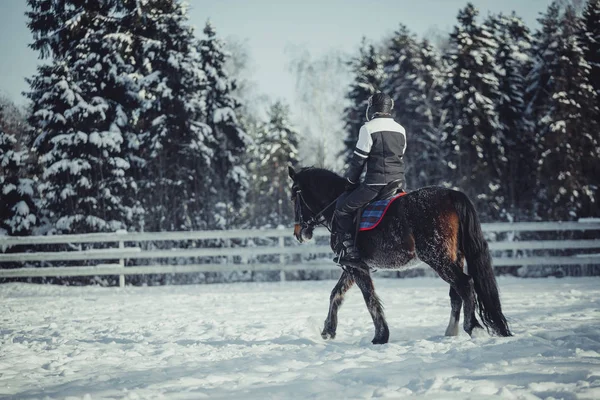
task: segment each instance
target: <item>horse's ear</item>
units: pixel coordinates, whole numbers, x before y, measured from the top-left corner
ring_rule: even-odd
[[[296,173],[293,167],[292,166],[288,166],[288,171],[289,177],[293,180],[295,180]]]

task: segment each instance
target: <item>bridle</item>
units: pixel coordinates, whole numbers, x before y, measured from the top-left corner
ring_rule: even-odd
[[[330,207],[334,205],[341,196],[341,195],[337,197],[330,203],[319,212],[315,212],[307,203],[302,195],[301,189],[297,188],[295,191],[296,195],[295,210],[295,214],[299,221],[295,221],[295,224],[300,225],[304,229],[308,228],[313,229],[316,225],[321,225],[327,228],[331,233],[331,229],[324,215],[323,215]],[[314,215],[306,221],[304,221],[302,214],[302,204]]]

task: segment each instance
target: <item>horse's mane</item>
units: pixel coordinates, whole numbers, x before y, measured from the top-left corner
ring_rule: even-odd
[[[311,166],[309,167],[305,167],[301,169],[298,173],[298,178],[306,177],[310,175],[310,177],[319,179],[320,180],[341,180],[345,179],[338,174],[332,171],[322,168]]]
[[[333,196],[342,190],[345,185],[346,180],[338,174],[332,171],[323,168],[311,167],[304,167],[296,175],[296,179],[305,187],[309,188],[311,192],[320,193],[327,198]]]

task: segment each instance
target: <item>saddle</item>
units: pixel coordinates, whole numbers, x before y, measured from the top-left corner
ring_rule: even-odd
[[[373,202],[381,200],[385,200],[391,198],[400,192],[402,192],[402,187],[404,184],[404,179],[399,179],[393,181],[389,183],[380,191],[379,195],[374,198],[369,204],[373,203]]]
[[[359,209],[355,216],[356,230],[356,234],[360,231],[370,230],[375,228],[383,218],[387,210],[393,201],[407,193],[402,190],[404,181],[400,179],[391,182],[386,185],[374,199],[365,206]]]

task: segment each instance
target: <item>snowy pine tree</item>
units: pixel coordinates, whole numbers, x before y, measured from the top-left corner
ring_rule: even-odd
[[[587,4],[582,16],[583,20],[581,39],[585,59],[590,66],[589,79],[596,97],[596,117],[597,125],[600,125],[600,0],[588,0]],[[600,156],[595,159],[588,158],[591,164],[585,168],[585,172],[590,179],[590,185],[594,186],[597,194],[600,187]],[[600,131],[596,130],[596,136],[591,131],[592,137],[592,141],[596,146],[600,146]],[[590,215],[594,215],[598,212],[590,210]],[[600,149],[596,148],[595,154],[600,154]],[[599,206],[596,201],[596,210]]]
[[[558,3],[553,3],[539,21],[542,29],[537,33],[533,52],[534,64],[528,79],[529,112],[535,124],[536,143],[538,150],[538,200],[541,207],[537,210],[540,217],[550,219],[567,219],[600,214],[596,198],[598,189],[594,169],[600,156],[600,147],[598,141],[597,96],[590,82],[590,65],[586,60],[579,34],[582,30],[581,22],[571,5],[562,13]]]
[[[502,145],[505,150],[503,158],[507,161],[500,164],[505,168],[501,171],[502,181],[502,188],[498,191],[506,194],[507,201],[506,205],[512,214],[526,215],[532,209],[530,204],[535,188],[535,178],[534,149],[532,131],[532,127],[526,116],[525,91],[525,75],[531,66],[529,55],[532,39],[528,29],[520,18],[513,13],[509,16],[501,15],[489,17],[486,23],[494,36],[497,45],[495,58],[495,69],[494,73],[498,82],[498,93],[495,104],[499,119],[498,138],[503,141]]]
[[[87,2],[83,8],[78,0],[51,1],[47,0],[29,0],[29,25],[35,40],[31,47],[39,50],[43,56],[51,57],[50,64],[39,67],[37,75],[29,80],[31,91],[27,94],[32,102],[32,114],[30,123],[38,136],[35,145],[42,171],[40,190],[41,204],[50,223],[49,230],[56,233],[111,231],[118,229],[136,229],[140,208],[132,202],[136,186],[128,172],[129,166],[125,153],[124,138],[131,130],[129,108],[125,106],[135,92],[129,75],[132,71],[131,66],[124,61],[123,50],[128,45],[118,33],[119,27],[117,16],[120,10],[111,1]]]
[[[136,111],[136,133],[128,138],[128,146],[133,149],[136,156],[132,161],[134,173],[141,189],[140,199],[145,209],[144,229],[151,231],[205,229],[213,224],[210,190],[215,182],[212,167],[213,149],[215,142],[209,126],[204,123],[205,105],[203,97],[207,78],[202,70],[200,55],[195,47],[197,43],[193,29],[189,26],[186,8],[178,0],[154,0],[145,2],[125,1],[125,11],[122,23],[123,28],[132,38],[132,63],[135,67],[134,76],[140,87],[139,96],[140,109]]]
[[[540,126],[540,119],[547,115],[550,108],[550,100],[554,91],[553,84],[552,72],[548,67],[556,60],[557,54],[553,53],[557,45],[555,41],[560,22],[560,6],[555,2],[548,7],[545,15],[539,17],[540,29],[535,33],[531,53],[531,67],[526,79],[527,118],[533,122],[531,133],[534,138],[534,159],[536,163],[534,194],[532,199],[533,213],[537,216],[542,214],[540,210],[548,208],[549,201],[546,194],[540,196],[541,185],[539,173],[539,168],[542,162],[543,145],[540,141],[541,136],[537,133]]]
[[[225,63],[228,56],[221,41],[217,38],[216,33],[211,23],[207,22],[204,31],[204,37],[199,43],[199,50],[202,62],[202,69],[206,75],[206,88],[204,98],[206,109],[206,124],[211,128],[215,141],[213,164],[219,187],[217,196],[226,213],[220,217],[227,221],[233,220],[236,213],[245,203],[248,187],[248,171],[243,163],[242,158],[251,142],[250,138],[243,130],[236,114],[240,108],[239,102],[233,95],[235,88],[235,83],[228,75],[225,69]]]
[[[385,78],[382,83],[382,89],[394,99],[395,107],[395,114],[399,122],[405,125],[406,128],[412,128],[412,122],[418,117],[415,105],[418,101],[419,94],[413,92],[418,85],[416,81],[420,62],[419,56],[420,50],[416,37],[410,32],[406,26],[401,25],[399,29],[395,32],[388,45],[384,53],[383,60],[383,67]]]
[[[34,180],[22,176],[27,169],[26,162],[28,156],[26,150],[17,151],[17,140],[14,134],[8,132],[2,105],[0,105],[0,235],[20,236],[30,234],[37,221],[34,204]]]
[[[597,95],[597,100],[600,108],[600,0],[588,0],[585,8],[583,14],[582,46],[584,49],[585,58],[590,66],[590,81]]]
[[[450,182],[466,192],[474,201],[485,218],[497,219],[504,205],[502,174],[507,162],[504,146],[505,141],[501,134],[498,114],[495,108],[495,101],[499,91],[497,78],[494,73],[497,44],[488,27],[476,22],[478,12],[470,2],[458,15],[458,23],[450,37],[450,47],[446,57],[448,64],[448,77],[445,88],[444,110],[447,114],[445,126],[446,135],[443,139],[450,153],[446,161],[451,173]]]
[[[359,132],[361,126],[366,122],[365,115],[368,100],[371,95],[380,89],[384,76],[383,66],[381,56],[373,45],[367,44],[364,39],[357,57],[351,60],[350,64],[353,80],[346,96],[350,103],[348,107],[344,110],[344,122],[347,136],[344,142],[346,148],[345,153],[346,157],[350,157],[355,147]]]
[[[291,202],[289,198],[289,188],[291,184],[288,174],[288,166],[297,164],[298,158],[298,133],[291,124],[289,107],[283,103],[278,101],[271,106],[268,115],[268,122],[260,130],[253,149],[255,159],[252,170],[253,189],[251,198],[254,209],[252,213],[258,227],[275,227],[279,225],[285,225],[293,222],[294,215]]]
[[[39,67],[37,76],[30,80],[32,91],[29,95],[34,103],[33,113],[30,122],[39,132],[35,147],[43,173],[41,177],[40,192],[44,212],[51,222],[50,232],[61,233],[111,231],[128,228],[131,218],[132,209],[127,206],[126,193],[130,186],[125,174],[130,164],[121,156],[123,139],[117,123],[107,120],[110,110],[106,100],[98,96],[86,101],[84,92],[74,80],[64,62],[49,66]]]
[[[441,107],[441,60],[436,50],[426,41],[418,41],[405,26],[401,25],[387,45],[384,57],[383,65],[385,76],[382,85],[382,90],[393,98],[395,103],[394,111],[396,120],[406,128],[407,134],[407,152],[405,156],[407,163],[407,183],[409,187],[416,188],[441,182],[442,164],[439,143],[440,139]]]

